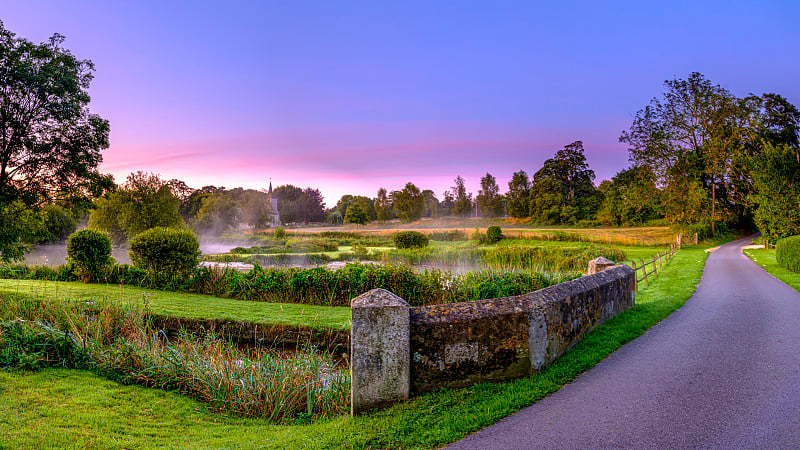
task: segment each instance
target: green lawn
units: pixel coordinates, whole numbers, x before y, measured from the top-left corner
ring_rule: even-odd
[[[0,279],[0,291],[81,301],[113,300],[123,302],[140,301],[143,292],[149,294],[150,307],[152,314],[193,319],[217,319],[271,325],[304,326],[325,329],[349,329],[350,311],[348,307],[331,307],[308,305],[261,302],[227,299],[212,296],[163,291],[128,286],[93,284],[87,284],[79,282],[57,282],[30,280],[18,280]]]
[[[707,254],[701,249],[688,248],[681,251],[660,274],[657,281],[639,291],[634,308],[618,315],[596,329],[552,365],[536,375],[503,383],[482,383],[465,389],[443,390],[413,397],[410,401],[356,418],[342,417],[309,425],[275,426],[257,420],[232,418],[206,412],[203,405],[176,394],[143,388],[118,385],[86,372],[50,370],[37,374],[0,371],[0,446],[19,447],[42,447],[83,446],[140,448],[170,446],[188,447],[367,448],[434,448],[452,442],[493,423],[554,392],[677,309],[690,297],[700,279]]]
[[[776,254],[774,249],[750,249],[744,250],[744,253],[752,260],[772,275],[782,281],[796,290],[800,293],[800,273],[793,272],[777,264],[776,259]]]

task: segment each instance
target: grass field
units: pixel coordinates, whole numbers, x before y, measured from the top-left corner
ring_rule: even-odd
[[[760,249],[748,249],[743,252],[757,264],[763,268],[769,273],[793,288],[800,293],[800,273],[793,272],[779,265],[776,261],[776,254],[774,249]]]
[[[0,279],[0,291],[78,301],[110,300],[124,302],[141,301],[143,292],[149,294],[150,309],[153,314],[191,319],[217,319],[268,325],[297,326],[336,330],[349,329],[350,315],[349,308],[247,301],[184,293],[163,291],[127,286],[92,284],[77,282],[58,282],[27,280],[14,280]]]
[[[408,402],[356,418],[342,417],[316,423],[285,426],[266,425],[263,421],[233,418],[207,412],[203,406],[178,394],[115,384],[85,372],[57,370],[48,370],[40,373],[0,372],[0,447],[115,447],[148,448],[170,446],[193,448],[221,447],[312,448],[433,448],[455,441],[508,415],[552,393],[679,308],[693,293],[700,279],[707,254],[700,248],[687,248],[678,253],[649,288],[640,288],[634,309],[622,313],[597,328],[552,365],[536,375],[504,383],[482,383],[465,389],[443,390],[414,397]]]

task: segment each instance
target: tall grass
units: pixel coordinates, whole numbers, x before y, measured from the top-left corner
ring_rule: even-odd
[[[214,409],[244,416],[264,418],[274,423],[329,417],[347,412],[349,405],[349,373],[341,370],[330,354],[307,348],[287,356],[268,351],[260,354],[241,349],[211,334],[198,338],[185,333],[172,340],[151,326],[145,298],[138,304],[119,304],[109,300],[94,302],[53,301],[35,297],[0,293],[0,366],[34,370],[54,366],[90,369],[123,382],[179,391],[207,403]]]
[[[616,261],[626,260],[626,255],[624,251],[617,248],[601,246],[591,244],[577,248],[541,247],[518,246],[510,247],[505,246],[495,247],[429,247],[417,249],[394,249],[383,253],[381,257],[384,261],[393,262],[403,262],[413,264],[437,264],[480,265],[492,269],[534,269],[540,271],[569,272],[585,270],[590,260],[600,256]]]

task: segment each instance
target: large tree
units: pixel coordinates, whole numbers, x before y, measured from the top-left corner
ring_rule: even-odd
[[[472,194],[467,192],[464,179],[459,175],[454,181],[455,185],[451,188],[454,198],[454,204],[452,210],[452,214],[463,217],[468,217],[472,215],[472,206],[473,208]]]
[[[752,163],[752,176],[756,193],[753,198],[757,206],[755,213],[755,221],[765,237],[772,241],[785,237],[796,235],[800,235],[800,151],[797,147],[793,148],[785,144],[778,147],[767,144],[763,152]]]
[[[172,193],[169,184],[157,175],[139,171],[128,176],[125,184],[116,191],[109,194],[105,197],[97,200],[97,207],[91,214],[89,220],[90,227],[108,231],[116,242],[120,243],[150,228],[157,227],[176,227],[184,224],[178,210],[180,202]]]
[[[500,195],[498,186],[495,177],[488,173],[480,179],[481,187],[477,196],[476,201],[482,217],[489,218],[498,217],[502,215],[504,210],[504,204],[502,195]]]
[[[392,192],[393,208],[398,214],[401,220],[405,222],[409,222],[417,220],[422,216],[425,208],[425,198],[419,188],[409,181],[405,186],[403,190]]]
[[[582,141],[576,141],[557,151],[554,157],[545,161],[542,168],[534,175],[531,191],[530,213],[537,220],[544,223],[574,223],[579,220],[593,218],[599,207],[600,200],[599,195],[593,183],[595,175],[586,162]]]
[[[737,222],[749,213],[749,197],[752,192],[752,181],[747,168],[748,162],[762,151],[765,142],[775,145],[796,143],[800,114],[796,108],[776,93],[738,98],[721,86],[713,84],[701,74],[694,72],[685,80],[680,79],[668,80],[661,98],[654,98],[649,105],[637,113],[630,130],[622,133],[619,140],[629,145],[629,158],[633,165],[648,166],[656,176],[657,183],[667,192],[672,190],[676,195],[665,195],[662,207],[668,220],[678,224],[710,223],[713,232],[715,220]],[[700,209],[689,215],[681,211],[687,198],[678,194],[682,187],[691,188],[693,205]]]
[[[31,227],[35,226],[38,206],[62,199],[72,204],[85,203],[113,185],[110,178],[99,174],[97,168],[102,159],[99,152],[108,147],[109,122],[88,110],[90,98],[88,92],[94,69],[91,61],[78,59],[61,46],[65,38],[57,33],[44,43],[36,44],[17,36],[6,28],[0,20],[0,205],[5,220],[18,226],[3,228],[4,237],[0,241],[0,259],[19,259],[29,233],[19,231],[25,228],[24,221],[29,222]]]
[[[385,188],[381,187],[378,191],[377,196],[374,201],[374,208],[376,212],[376,217],[378,221],[386,221],[391,219],[391,202],[389,198],[388,194]]]
[[[528,217],[530,215],[529,206],[529,201],[531,185],[528,175],[523,169],[514,173],[508,184],[509,190],[506,196],[507,206],[508,212],[511,217],[518,218]]]
[[[617,226],[622,225],[641,225],[649,220],[659,218],[659,205],[661,194],[655,183],[655,176],[647,166],[635,166],[618,172],[610,181],[603,181],[598,189],[602,191],[604,199],[597,218],[605,225]]]

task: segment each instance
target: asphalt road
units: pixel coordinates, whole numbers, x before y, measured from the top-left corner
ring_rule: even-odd
[[[709,256],[702,279],[693,297],[679,310],[556,393],[492,426],[484,429],[449,447],[459,449],[594,448],[603,447],[647,448],[740,448],[745,447],[800,448],[800,294],[767,273],[742,254],[741,248],[752,240],[748,238],[724,245]]]

